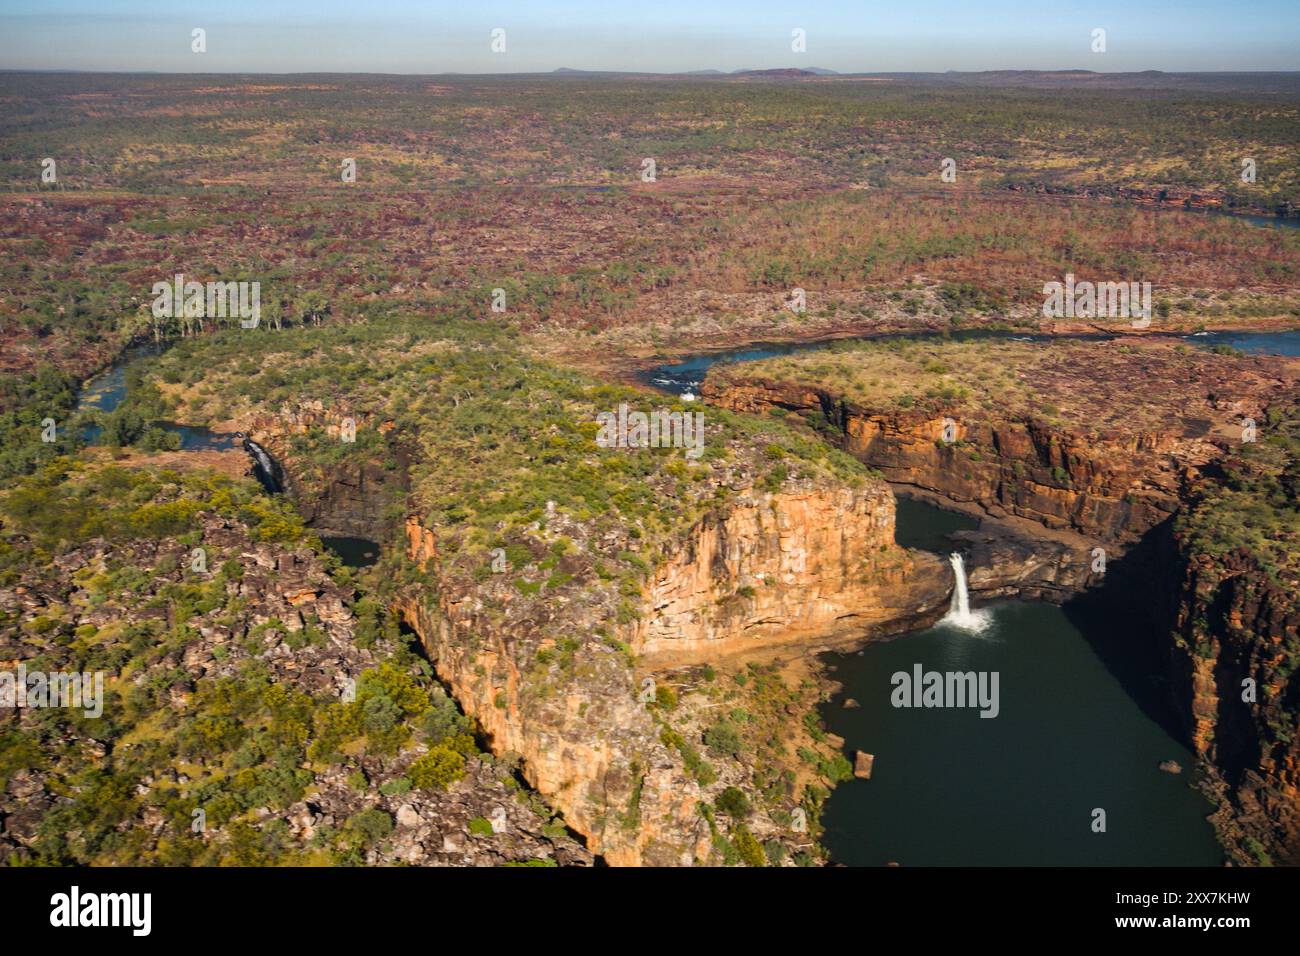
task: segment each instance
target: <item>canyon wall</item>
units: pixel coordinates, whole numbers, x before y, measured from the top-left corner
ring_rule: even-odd
[[[951,575],[934,556],[913,554],[893,545],[893,498],[885,484],[875,480],[862,489],[792,482],[776,494],[749,490],[690,529],[673,559],[649,574],[637,620],[616,629],[616,641],[599,640],[593,633],[612,619],[604,608],[541,607],[512,600],[496,611],[480,591],[451,584],[410,590],[398,606],[419,634],[439,674],[468,714],[476,717],[496,754],[519,754],[522,774],[607,863],[618,865],[690,865],[708,857],[710,832],[697,807],[703,795],[676,751],[664,746],[622,642],[648,662],[683,656],[724,654],[777,642],[819,640],[838,632],[861,635],[872,625],[887,625],[946,607]],[[438,579],[437,543],[432,533],[413,520],[406,525],[408,557]],[[542,663],[557,646],[540,631],[567,615],[577,642],[568,668]]]
[[[327,409],[320,401],[313,401],[282,407],[278,413],[265,414],[235,423],[235,427],[249,435],[274,457],[283,469],[287,489],[308,526],[324,533],[383,540],[394,523],[388,508],[405,498],[409,457],[399,442],[383,449],[388,461],[376,461],[373,455],[358,456],[355,460],[345,457],[327,471],[310,469],[293,449],[293,440],[318,428],[328,440],[343,445],[345,423],[350,419],[357,435],[364,439],[367,428],[384,438],[392,434],[394,422],[340,409]]]
[[[789,489],[777,494],[743,493],[726,513],[710,515],[694,527],[677,556],[655,571],[642,597],[646,611],[631,643],[636,652],[648,655],[732,653],[772,644],[862,635],[874,625],[912,620],[946,605],[952,577],[947,565],[931,554],[904,550],[894,545],[894,497],[886,485],[873,481],[864,489]]]
[[[913,486],[955,502],[971,504],[993,517],[1013,515],[1033,520],[1050,529],[1069,531],[1108,542],[1131,542],[1176,512],[1189,487],[1218,453],[1214,445],[1202,439],[1181,437],[1174,432],[1090,438],[1036,423],[985,418],[953,421],[952,441],[944,441],[945,418],[905,409],[882,412],[858,408],[821,389],[795,384],[747,379],[740,383],[706,381],[701,393],[712,402],[732,410],[759,413],[782,409],[824,422],[839,445],[895,483]]]
[[[1216,817],[1216,825],[1229,848],[1246,852],[1242,862],[1257,862],[1265,852],[1277,863],[1300,864],[1300,685],[1300,609],[1295,592],[1277,585],[1246,552],[1237,551],[1218,559],[1199,554],[1179,561],[1174,645],[1169,650],[1172,670],[1192,692],[1175,694],[1174,702],[1193,747],[1215,771],[1226,805]]]

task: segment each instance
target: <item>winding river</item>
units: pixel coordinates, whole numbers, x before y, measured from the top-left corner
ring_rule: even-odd
[[[740,363],[822,349],[854,341],[850,338],[793,344],[758,345],[740,349],[699,354],[650,368],[640,375],[642,381],[662,391],[678,395],[697,392],[709,368],[718,362]],[[1229,346],[1250,354],[1273,354],[1300,357],[1300,329],[1273,332],[1204,332],[1170,337],[1201,347]],[[991,339],[1048,342],[1067,338],[1074,341],[1105,341],[1120,337],[1102,334],[1052,335],[996,330],[967,330],[948,333],[946,337],[956,341]],[[893,333],[878,336],[879,340],[945,337],[943,332]]]

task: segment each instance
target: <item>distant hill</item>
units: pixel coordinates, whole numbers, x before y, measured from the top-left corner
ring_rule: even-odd
[[[773,78],[791,78],[812,77],[825,74],[806,69],[792,68],[776,68],[772,69],[752,70],[743,70],[735,71],[732,75],[750,77]]]

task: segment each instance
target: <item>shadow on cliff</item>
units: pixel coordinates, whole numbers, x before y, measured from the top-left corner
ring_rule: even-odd
[[[1152,528],[1122,556],[1107,562],[1103,583],[1088,589],[1062,605],[1063,612],[1095,650],[1103,664],[1146,715],[1179,741],[1190,746],[1188,715],[1178,712],[1173,705],[1178,689],[1170,685],[1175,678],[1171,668],[1171,642],[1176,623],[1178,584],[1177,573],[1177,550],[1173,537],[1173,517]]]

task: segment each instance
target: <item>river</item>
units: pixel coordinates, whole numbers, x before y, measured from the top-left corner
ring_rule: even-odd
[[[641,374],[641,380],[663,391],[673,394],[697,393],[710,367],[719,362],[741,363],[830,347],[855,340],[853,338],[805,343],[762,345],[734,350],[695,355],[651,368]],[[1284,330],[1273,332],[1203,332],[1172,337],[1200,347],[1229,346],[1250,354],[1274,354],[1300,357],[1300,330]],[[997,330],[975,330],[949,332],[948,337],[956,341],[1003,338],[1011,340],[1048,342],[1062,339],[1104,341],[1119,337],[1100,334],[1058,336]],[[928,332],[919,334],[893,333],[877,337],[883,340],[898,338],[940,338],[944,333]]]
[[[133,362],[157,353],[157,348],[142,347],[129,350],[123,358],[102,372],[93,376],[84,383],[78,401],[76,412],[113,412],[127,396],[127,371]],[[156,426],[180,436],[180,450],[225,450],[235,447],[236,437],[228,433],[217,433],[201,427],[159,422]],[[82,438],[88,444],[97,444],[102,429],[96,425],[89,425],[82,431]]]

